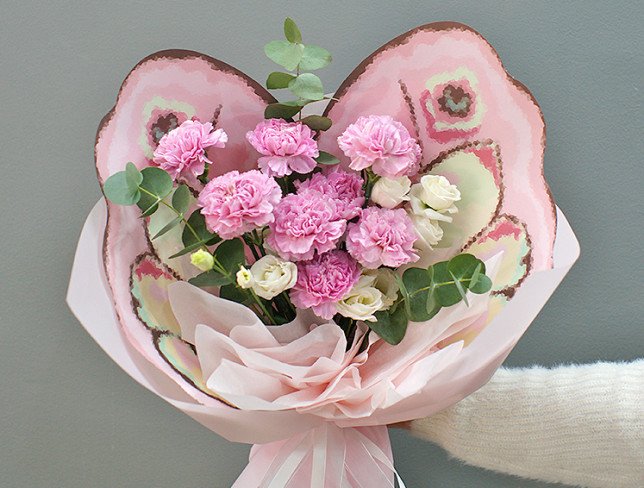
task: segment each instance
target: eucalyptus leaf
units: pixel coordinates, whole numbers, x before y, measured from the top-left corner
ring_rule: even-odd
[[[304,118],[300,121],[309,127],[313,130],[318,131],[326,131],[332,126],[332,122],[330,118],[322,116],[316,115],[310,115]]]
[[[451,274],[457,280],[464,280],[466,285],[469,285],[470,280],[479,267],[479,272],[485,272],[484,264],[477,258],[471,254],[464,253],[456,256],[451,259],[448,264],[448,269]]]
[[[467,297],[466,292],[461,282],[458,277],[456,277],[450,270],[450,274],[454,281],[454,285],[460,295],[462,300],[464,301],[467,306],[469,306],[469,303]]]
[[[393,345],[399,344],[405,336],[408,324],[408,320],[403,307],[399,306],[392,311],[380,311],[375,313],[376,322],[368,322],[369,327],[386,342]]]
[[[472,293],[479,294],[483,294],[488,292],[492,289],[493,284],[490,278],[486,275],[480,275],[476,283],[469,288]]]
[[[432,266],[433,270],[433,280],[435,288],[435,292],[434,292],[437,302],[443,307],[448,307],[460,302],[462,297],[457,288],[453,283],[453,279],[448,268],[448,261],[443,261]]]
[[[477,266],[471,276],[470,281],[468,285],[469,288],[474,287],[477,283],[481,275],[481,271],[484,266],[482,262],[477,265]]]
[[[155,196],[162,199],[169,195],[173,188],[173,183],[172,179],[166,171],[156,167],[146,167],[141,172],[143,178],[139,188],[143,189],[142,194],[146,191]]]
[[[131,185],[128,182],[128,177],[125,171],[121,171],[110,176],[105,182],[103,186],[103,191],[107,199],[118,205],[134,205],[140,200],[141,194],[138,188],[132,189]]]
[[[267,57],[279,65],[284,67],[289,71],[294,71],[297,67],[302,57],[304,49],[303,45],[299,43],[294,43],[284,40],[275,40],[277,41],[272,41],[265,45],[264,50]]]
[[[136,166],[131,162],[127,162],[125,171],[126,175],[126,179],[128,187],[132,192],[138,191],[138,188],[141,183],[143,179],[143,176]]]
[[[231,283],[229,277],[215,270],[211,270],[200,274],[188,280],[192,284],[199,287],[222,286],[226,285]]]
[[[427,302],[432,289],[432,273],[426,269],[416,268],[409,268],[403,273],[402,280],[405,285],[407,296],[403,298],[408,302],[409,316],[410,319],[417,322],[429,320],[430,316],[427,310]]]
[[[426,303],[426,309],[429,319],[433,318],[442,308],[440,304],[439,304],[437,300],[434,292],[430,292],[428,296]]]
[[[324,89],[320,78],[314,74],[310,73],[304,73],[299,75],[289,83],[288,87],[297,97],[313,100],[320,100],[324,98]]]
[[[319,151],[319,156],[315,159],[318,164],[325,165],[335,165],[339,163],[340,162],[338,158],[327,152],[323,151]]]
[[[297,105],[288,105],[281,103],[274,103],[266,106],[264,113],[264,117],[267,119],[273,118],[290,119],[295,115],[301,110],[301,106]]]
[[[170,256],[168,259],[171,259],[179,257],[192,252],[206,245],[206,241],[198,241],[185,247],[185,248],[178,252]]]
[[[323,68],[327,66],[331,63],[332,59],[331,53],[327,50],[321,47],[314,45],[305,45],[299,65],[301,70],[306,71],[311,71]]]
[[[199,210],[195,210],[187,220],[187,225],[184,226],[182,237],[183,246],[189,246],[198,242],[209,246],[215,244],[222,239],[216,234],[211,233],[207,228],[204,217]],[[194,230],[197,235],[197,237],[193,234],[189,227],[190,226]]]
[[[235,284],[229,284],[221,287],[219,293],[220,298],[232,301],[239,303],[246,304],[250,303],[250,299],[247,293],[246,293]]]
[[[216,261],[230,274],[235,275],[245,261],[244,246],[242,240],[238,238],[233,239],[222,242],[215,250],[214,255]]]
[[[173,219],[169,222],[155,234],[152,238],[152,240],[156,239],[161,236],[163,235],[175,227],[183,220],[181,216],[177,216],[177,217]]]
[[[293,19],[287,17],[284,22],[284,33],[287,40],[292,43],[302,43],[302,36],[300,31]]]
[[[281,89],[288,88],[288,83],[296,77],[292,74],[280,72],[273,72],[269,74],[266,83],[267,89]]]
[[[189,189],[186,185],[179,185],[175,191],[172,198],[172,205],[177,212],[184,214],[188,210],[190,203],[191,197],[191,193]]]

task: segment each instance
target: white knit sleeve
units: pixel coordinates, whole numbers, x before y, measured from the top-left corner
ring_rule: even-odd
[[[437,443],[454,456],[469,464],[523,477],[592,488],[644,488],[644,359],[629,363],[601,363],[579,366],[563,366],[552,369],[537,367],[526,369],[500,369],[487,385],[452,407],[431,417],[412,421],[409,428],[416,435]]]

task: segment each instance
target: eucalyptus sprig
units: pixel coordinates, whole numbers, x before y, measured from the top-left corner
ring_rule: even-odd
[[[150,216],[162,205],[170,209],[176,216],[166,223],[151,239],[157,239],[183,222],[182,241],[184,248],[168,259],[172,259],[200,249],[210,253],[209,247],[220,242],[212,254],[213,265],[211,270],[204,272],[189,280],[193,285],[201,287],[220,287],[220,297],[243,303],[251,308],[268,323],[278,324],[287,322],[293,318],[290,310],[273,309],[271,303],[258,297],[252,290],[244,290],[237,287],[236,274],[245,263],[245,253],[244,242],[238,238],[224,241],[217,235],[208,230],[203,215],[198,210],[186,217],[190,204],[191,193],[188,187],[182,184],[175,188],[172,179],[164,170],[154,167],[147,167],[140,171],[133,163],[128,162],[124,171],[118,172],[108,178],[103,188],[106,197],[115,204],[128,206],[137,205],[141,210],[142,217]],[[263,253],[263,244],[255,232],[252,243]]]
[[[485,264],[473,255],[465,253],[455,256],[451,260],[439,262],[426,269],[418,268],[409,268],[398,278],[399,292],[399,298],[388,310],[375,313],[377,322],[368,322],[369,327],[384,340],[393,345],[400,343],[404,337],[408,326],[408,321],[421,322],[429,320],[437,314],[441,308],[452,306],[463,300],[468,305],[467,291],[476,294],[483,294],[489,292],[492,286],[492,281],[485,273]]]
[[[294,21],[290,18],[286,18],[284,22],[284,31],[285,39],[272,41],[265,45],[264,51],[268,58],[284,68],[288,72],[276,71],[269,74],[266,83],[267,88],[271,90],[280,89],[287,89],[295,96],[294,100],[267,105],[265,112],[265,118],[279,118],[290,119],[301,113],[302,108],[308,104],[325,98],[325,92],[321,79],[312,72],[328,66],[332,59],[330,52],[320,46],[304,44],[302,40],[302,34]],[[305,124],[317,131],[327,130],[333,125],[329,118],[318,115],[311,115],[300,119]]]
[[[172,195],[171,202],[167,202],[167,198],[173,191],[174,186],[172,179],[166,171],[156,167],[147,167],[140,171],[132,162],[128,162],[124,171],[115,173],[106,180],[103,189],[105,196],[115,204],[127,206],[136,205],[141,209],[143,218],[152,215],[162,205],[170,209],[176,216],[160,229],[152,238],[153,240],[163,235],[181,223],[185,224],[182,235],[183,249],[169,258],[175,258],[201,248],[207,250],[207,246],[215,244],[222,239],[218,236],[208,231],[203,216],[200,212],[193,212],[188,219],[185,215],[189,209],[191,193],[188,187],[184,185],[179,185]]]

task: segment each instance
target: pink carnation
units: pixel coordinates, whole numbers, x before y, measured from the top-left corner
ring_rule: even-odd
[[[296,182],[299,194],[307,190],[315,190],[323,194],[336,201],[339,210],[343,218],[349,220],[359,215],[361,208],[365,201],[365,197],[363,187],[363,179],[357,174],[340,170],[336,170],[325,175],[321,173],[314,174],[311,178],[300,183]]]
[[[275,180],[257,170],[253,170],[243,173],[232,171],[211,180],[199,194],[198,203],[205,218],[206,225],[211,232],[215,232],[224,239],[230,239],[241,235],[256,228],[265,226],[274,220],[273,211],[281,197],[281,189]]]
[[[213,164],[205,155],[205,149],[209,147],[223,148],[228,139],[227,135],[221,128],[214,131],[211,122],[202,123],[198,121],[188,120],[162,137],[154,153],[153,162],[162,169],[169,173],[173,180],[182,177],[189,181],[204,173],[206,163]]]
[[[339,148],[351,159],[350,168],[359,171],[371,167],[375,174],[389,178],[414,175],[418,170],[421,153],[420,147],[401,123],[386,115],[382,116],[371,115],[361,117],[354,123],[350,125],[338,139]]]
[[[357,282],[360,276],[360,269],[355,260],[347,252],[340,250],[334,250],[324,254],[316,255],[312,260],[298,263],[298,276],[297,281],[290,293],[291,300],[296,307],[304,309],[311,308],[316,315],[328,320],[332,318],[336,312],[335,304],[345,296]]]
[[[367,268],[374,269],[382,266],[397,267],[407,263],[418,261],[419,257],[413,250],[413,245],[417,237],[413,224],[404,209],[387,209],[376,207],[368,207],[362,211],[362,216],[358,222],[350,224],[347,236],[346,245],[347,249],[351,255]]]
[[[278,253],[283,259],[294,261],[311,259],[315,252],[322,253],[333,249],[346,230],[346,223],[339,211],[336,202],[316,190],[308,190],[298,194],[290,194],[283,198],[275,210],[275,219],[270,225],[270,233],[267,239],[268,245]]]
[[[316,162],[313,158],[318,157],[319,152],[311,130],[308,126],[295,122],[291,123],[281,119],[268,119],[259,123],[254,130],[247,133],[246,138],[255,149],[264,156],[259,158],[258,162],[259,168],[270,176],[280,177],[295,172],[305,174],[310,172],[316,167]]]

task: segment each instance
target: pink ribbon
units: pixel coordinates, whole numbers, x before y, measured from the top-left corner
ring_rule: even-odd
[[[399,488],[404,488],[404,484],[394,469],[390,442],[386,426],[342,428],[332,423],[326,423],[320,427],[295,435],[288,439],[260,445],[254,445],[251,451],[249,463],[232,488],[374,488],[378,487],[395,488],[397,480]]]

